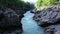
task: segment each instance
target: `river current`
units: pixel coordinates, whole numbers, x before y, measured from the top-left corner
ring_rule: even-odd
[[[24,16],[21,21],[23,29],[23,34],[44,34],[44,33],[43,29],[39,26],[37,24],[33,19],[34,14],[29,11],[27,11],[24,15]]]

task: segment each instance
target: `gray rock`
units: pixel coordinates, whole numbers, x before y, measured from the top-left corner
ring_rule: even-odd
[[[45,32],[48,34],[59,34],[60,32],[60,24],[56,25],[52,25],[47,27],[45,27]]]
[[[21,21],[20,21],[23,16],[23,13],[22,15],[18,15],[15,11],[9,8],[5,9],[4,11],[0,10],[0,32],[3,32],[4,34],[7,32],[12,32],[19,29],[21,31],[19,31],[21,34],[22,30],[22,26]],[[21,14],[21,13],[20,12],[20,14]],[[15,32],[15,34],[16,34],[16,33]],[[19,34],[19,33],[18,32],[18,34]],[[4,33],[4,32],[5,32],[5,33]]]
[[[58,7],[50,7],[52,8],[48,8],[41,10],[35,11],[35,16],[33,18],[37,23],[39,26],[43,27],[45,32],[47,33],[45,34],[60,34],[60,8]]]
[[[53,8],[49,8],[37,11],[35,14],[34,18],[33,18],[36,22],[37,20],[38,25],[41,25],[45,27],[46,26],[49,24],[50,25],[54,24],[58,22],[59,23],[58,21],[60,20],[60,9],[59,11],[60,8],[56,7],[51,7]]]

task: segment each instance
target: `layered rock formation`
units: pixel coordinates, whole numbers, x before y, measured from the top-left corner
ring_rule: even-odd
[[[44,28],[46,33],[49,34],[59,34],[60,32],[60,28],[59,30],[60,26],[59,28],[60,24],[60,8],[58,7],[50,7],[52,8],[47,8],[42,10],[34,11],[32,11],[36,14],[35,15],[33,18],[37,23],[38,25]]]
[[[23,11],[18,14],[18,13],[15,12],[17,11],[10,9],[12,8],[5,8],[7,9],[0,10],[0,33],[3,34],[13,34],[11,33],[16,34],[22,34],[22,26],[21,21],[20,21],[23,16]]]

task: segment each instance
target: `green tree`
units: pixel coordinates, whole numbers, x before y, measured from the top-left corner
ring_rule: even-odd
[[[40,7],[41,6],[42,0],[38,0],[36,6],[36,7]]]
[[[48,6],[55,5],[59,5],[60,4],[60,0],[37,0],[36,8],[37,6],[37,8],[41,6]]]
[[[15,7],[20,8],[25,10],[27,7],[27,11],[29,8],[29,10],[35,7],[34,6],[34,5],[28,2],[28,3],[21,0],[0,0],[0,7],[1,7],[5,8],[3,7],[15,8],[13,9],[17,8]]]

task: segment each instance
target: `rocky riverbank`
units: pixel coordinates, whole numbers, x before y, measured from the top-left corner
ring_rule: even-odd
[[[4,9],[0,9],[0,34],[22,34],[22,30],[23,32],[22,28],[21,19],[23,16],[23,15],[25,12],[19,9],[14,10],[10,8],[6,8]]]
[[[37,23],[39,26],[43,27],[45,32],[48,34],[60,34],[60,28],[59,30],[60,26],[60,8],[55,6],[55,7],[46,8],[42,10],[34,11],[32,12],[36,14],[35,15],[33,18]]]

